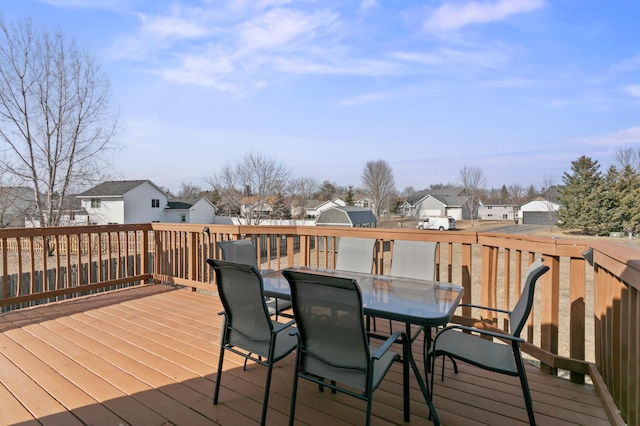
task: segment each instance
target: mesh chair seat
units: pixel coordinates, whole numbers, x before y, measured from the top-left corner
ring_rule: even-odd
[[[264,358],[268,358],[270,347],[270,340],[258,339],[253,339],[235,331],[231,328],[228,335],[228,344],[232,347],[239,347],[251,353]],[[291,336],[288,332],[284,333],[279,333],[274,336],[275,341],[274,358],[278,359],[291,352],[291,347],[297,344],[295,336]],[[286,326],[288,324],[274,321],[272,323],[275,330]]]
[[[473,365],[484,367],[492,371],[513,375],[518,374],[514,358],[512,345],[502,344],[485,339],[480,338],[476,335],[460,332],[450,332],[441,334],[438,340],[438,351],[446,353],[456,354],[456,358]]]

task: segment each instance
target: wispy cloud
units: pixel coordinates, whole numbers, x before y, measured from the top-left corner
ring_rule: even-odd
[[[362,0],[361,2],[358,10],[362,12],[368,11],[368,10],[376,8],[378,5],[376,0]]]
[[[370,103],[383,101],[389,99],[393,97],[390,93],[378,92],[376,93],[370,93],[346,99],[343,100],[337,103],[338,106],[343,107],[351,107]]]
[[[460,3],[447,3],[435,9],[427,18],[424,23],[423,28],[427,31],[436,31],[434,32],[456,30],[472,24],[484,24],[504,20],[514,15],[532,12],[546,6],[546,0],[499,0],[497,1],[475,1]]]
[[[484,48],[478,48],[478,50],[466,50],[449,47],[440,47],[428,52],[395,52],[392,56],[397,59],[404,61],[413,62],[425,65],[437,66],[450,65],[470,65],[474,67],[487,67],[491,68],[503,65],[507,58],[505,54],[499,50],[495,50]]]
[[[640,97],[640,85],[630,85],[624,88],[625,92],[632,96],[636,97]]]
[[[192,20],[174,16],[164,16],[156,17],[143,14],[139,14],[142,24],[142,33],[152,37],[159,37],[164,38],[168,37],[185,38],[198,38],[202,37],[208,33],[206,26]]]
[[[292,9],[277,8],[266,12],[239,26],[239,41],[241,48],[246,50],[291,49],[321,36],[325,33],[330,32],[333,24],[337,21],[338,17],[335,13],[324,11],[310,13]]]
[[[590,145],[603,146],[616,146],[635,145],[640,144],[640,127],[634,127],[623,130],[607,134],[595,136],[583,139],[579,141]]]
[[[505,79],[491,80],[487,81],[482,84],[483,87],[490,88],[520,88],[536,86],[538,85],[538,82],[532,79],[522,78],[503,78]]]

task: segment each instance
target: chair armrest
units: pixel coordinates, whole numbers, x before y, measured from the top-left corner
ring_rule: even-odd
[[[295,320],[293,319],[288,322],[284,324],[282,324],[272,330],[272,333],[277,333],[289,327],[295,323]]]
[[[299,330],[296,328],[289,332],[289,335],[292,336],[299,336]]]
[[[451,325],[439,331],[434,339],[433,346],[435,348],[438,337],[443,333],[448,330],[458,329],[459,330],[472,332],[493,337],[501,339],[504,339],[520,343],[524,343],[525,341],[523,338],[504,333],[499,333],[495,332],[462,325]]]
[[[217,314],[219,315],[226,315],[226,312],[224,311],[222,311]]]
[[[480,305],[468,304],[462,304],[462,303],[457,306],[462,307],[467,307],[476,308],[497,312],[509,314],[512,312],[510,311],[497,308],[493,308]]]
[[[393,343],[395,343],[399,337],[403,337],[402,338],[405,345],[407,341],[407,336],[405,332],[401,331],[396,331],[388,337],[386,341],[376,351],[372,356],[373,359],[379,359],[386,353]]]

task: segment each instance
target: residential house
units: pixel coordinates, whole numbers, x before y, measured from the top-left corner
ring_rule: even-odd
[[[25,226],[25,219],[33,214],[36,209],[35,193],[33,189],[25,186],[18,186],[14,187],[0,187],[0,228],[13,227],[21,227]]]
[[[185,197],[183,198],[175,198],[169,200],[164,210],[165,214],[164,222],[171,223],[198,223],[213,224],[217,209],[213,203],[205,197]]]
[[[251,217],[252,218],[268,218],[273,211],[273,207],[276,200],[276,196],[266,197],[248,196],[241,199],[240,212],[241,216],[245,218]]]
[[[533,199],[528,201],[521,205],[518,215],[519,222],[523,224],[554,225],[558,223],[557,212],[560,207],[560,192],[563,186],[553,185],[543,191],[541,195]]]
[[[417,192],[400,205],[400,212],[402,217],[410,217],[420,219],[427,217],[440,216],[448,216],[458,220],[469,217],[466,206],[467,198],[461,194],[461,188],[449,188],[438,190],[425,190]]]
[[[537,198],[520,205],[518,215],[519,223],[524,224],[550,225],[554,225],[558,223],[557,212],[561,205],[554,201],[546,199],[542,197],[537,197]]]
[[[82,206],[89,214],[89,223],[94,224],[123,224],[161,222],[165,220],[165,209],[168,204],[168,195],[150,180],[130,180],[126,181],[106,181],[76,196],[81,200]]]
[[[374,203],[372,199],[366,196],[362,196],[362,197],[356,199],[354,206],[359,207],[373,211],[375,210],[374,207]]]
[[[335,207],[342,207],[346,206],[346,202],[340,198],[332,198],[334,199],[324,201],[314,200],[309,200],[305,208],[305,217],[310,218],[316,218],[324,211],[330,208]]]
[[[480,203],[478,207],[478,220],[506,220],[513,221],[517,218],[518,206],[514,204],[498,199],[493,200],[486,200]]]

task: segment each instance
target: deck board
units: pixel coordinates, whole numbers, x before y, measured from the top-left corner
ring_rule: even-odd
[[[266,368],[251,363],[244,372],[241,358],[230,353],[225,356],[220,401],[215,407],[212,403],[218,357],[222,305],[216,296],[160,285],[150,285],[98,294],[6,313],[0,316],[0,397],[3,402],[0,424],[41,425],[97,424],[168,425],[229,425],[258,423],[260,419]],[[476,425],[527,424],[527,416],[518,380],[459,364],[460,374],[455,375],[448,360],[443,383],[436,377],[434,402],[443,425]],[[544,374],[534,366],[527,367],[536,418],[541,425],[607,425],[606,415],[592,386],[576,384]],[[320,425],[330,424],[345,425],[363,423],[365,403],[342,394],[320,393],[316,385],[300,380],[296,411],[297,424]],[[404,424],[402,412],[402,374],[400,365],[395,365],[374,395],[372,425]],[[288,422],[294,354],[275,365],[269,403],[268,424],[284,424]],[[411,371],[411,424],[428,424],[428,410]],[[422,343],[417,340],[412,348],[422,369]],[[384,329],[389,323],[380,320],[378,327]]]

